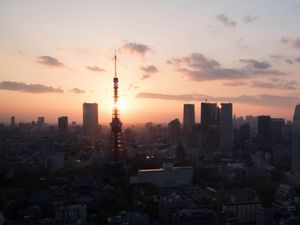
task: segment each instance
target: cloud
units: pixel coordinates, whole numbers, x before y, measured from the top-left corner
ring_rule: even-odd
[[[20,82],[4,81],[3,80],[0,84],[0,89],[4,90],[17,91],[31,93],[62,93],[64,92],[62,89],[58,88],[54,88],[50,86],[46,86],[41,84],[28,84]]]
[[[87,69],[94,72],[105,72],[106,70],[97,66],[86,66],[86,70]]]
[[[134,90],[139,89],[139,87],[134,85],[130,84],[128,88],[128,90]]]
[[[270,55],[271,58],[277,60],[281,60],[288,64],[292,65],[292,64],[296,63],[300,63],[300,57],[287,56],[277,55]]]
[[[131,54],[133,54],[143,56],[148,52],[152,50],[151,49],[148,45],[135,42],[127,42],[120,48],[130,53]]]
[[[268,68],[272,67],[270,63],[263,61],[261,62],[256,60],[250,59],[242,60],[243,63],[247,63],[245,67],[237,68],[223,68],[220,63],[216,60],[207,58],[202,54],[197,53],[193,53],[188,56],[180,58],[174,58],[166,62],[173,66],[175,70],[184,74],[192,80],[195,81],[218,80],[226,80],[241,79],[252,78],[258,76],[274,76],[286,74],[284,72]]]
[[[136,95],[136,98],[153,99],[167,100],[184,101],[184,102],[189,101],[205,101],[205,99],[209,99],[210,101],[219,102],[228,102],[244,104],[251,105],[267,106],[278,107],[282,107],[286,106],[290,107],[296,105],[300,100],[300,98],[291,96],[284,96],[264,94],[256,95],[245,95],[229,97],[217,97],[198,94],[171,95],[158,93],[153,93],[141,92]]]
[[[68,91],[76,94],[81,94],[85,93],[85,90],[83,90],[78,88],[74,88]]]
[[[252,83],[252,87],[260,88],[271,89],[279,89],[290,90],[294,90],[298,89],[298,82],[294,80],[288,81],[277,79],[270,79],[270,81],[269,82],[253,81]]]
[[[41,56],[37,58],[36,62],[49,66],[56,67],[61,67],[65,65],[57,59],[50,56]]]
[[[266,69],[271,67],[271,64],[269,62],[265,61],[259,61],[252,59],[241,59],[240,61],[247,64],[249,66],[256,69]]]
[[[148,74],[144,74],[140,79],[142,80],[150,78],[152,75]]]
[[[300,38],[298,37],[293,38],[289,37],[284,37],[281,39],[281,43],[283,44],[287,44],[294,48],[300,48]]]
[[[142,68],[140,69],[146,73],[157,73],[158,71],[157,67],[156,67],[153,65],[149,65],[144,67],[144,66],[140,67]]]
[[[225,86],[232,86],[233,87],[246,85],[246,83],[241,81],[229,81],[222,84]]]
[[[249,15],[245,15],[243,19],[245,23],[251,23],[257,20],[258,19],[258,15],[255,16],[251,15],[247,14]]]
[[[230,19],[225,15],[223,14],[218,14],[216,18],[224,25],[228,27],[234,27],[238,24],[236,22]]]

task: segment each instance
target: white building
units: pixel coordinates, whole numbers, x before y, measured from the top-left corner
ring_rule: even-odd
[[[174,167],[172,162],[167,162],[165,163],[164,163],[162,168],[158,169],[153,169],[139,170],[137,176],[135,177],[131,177],[131,183],[151,183],[158,187],[165,187],[167,188],[172,187],[176,187],[185,186],[191,184],[193,179],[193,167],[189,166],[181,167]]]

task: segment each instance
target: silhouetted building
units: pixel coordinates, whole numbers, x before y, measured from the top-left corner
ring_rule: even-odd
[[[168,125],[168,127],[169,139],[173,142],[179,141],[181,132],[179,131],[181,131],[180,122],[178,119],[175,119],[171,121]]]
[[[246,124],[241,125],[236,136],[236,141],[237,145],[241,147],[242,146],[244,146],[245,142],[249,140],[250,138],[250,127],[249,123],[244,123]]]
[[[83,106],[83,133],[91,138],[96,138],[99,132],[98,115],[98,107],[97,103],[84,103]]]
[[[262,206],[259,206],[257,210],[256,219],[256,225],[272,225],[273,223],[273,212],[272,208],[266,208]]]
[[[221,103],[221,107],[220,126],[220,145],[221,149],[226,150],[228,150],[227,151],[232,149],[233,132],[232,113],[232,103]]]
[[[217,105],[217,103],[210,103],[204,102],[206,103],[201,103],[201,129],[202,127],[201,142],[202,146],[207,150],[212,150],[218,148],[220,143],[220,109]]]
[[[36,125],[38,130],[40,130],[44,128],[45,126],[45,118],[43,117],[38,117],[38,119]]]
[[[272,143],[275,144],[279,144],[282,139],[282,131],[283,127],[285,124],[285,120],[281,118],[272,118],[271,121],[272,137]]]
[[[68,117],[66,116],[61,116],[63,117],[59,117],[58,120],[58,129],[60,133],[66,133],[68,130]]]
[[[272,131],[271,122],[271,118],[272,117],[263,115],[264,116],[258,116],[258,149],[261,151],[266,152],[270,152],[271,148],[272,140]]]
[[[204,102],[206,103],[201,103],[201,125],[205,127],[212,125],[218,125],[220,120],[220,110],[217,105],[217,103],[210,103]]]
[[[296,186],[300,186],[300,104],[298,105],[296,105],[293,119],[292,130],[292,142],[291,161],[291,170],[293,175],[295,176]]]
[[[195,108],[194,104],[184,104],[183,119],[183,128],[186,133],[190,133],[191,132],[193,127],[195,123]]]
[[[12,116],[11,119],[11,128],[15,128],[15,116]]]

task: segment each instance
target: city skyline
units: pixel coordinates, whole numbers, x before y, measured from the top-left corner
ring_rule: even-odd
[[[99,124],[108,124],[111,119],[111,110],[113,106],[111,80],[114,74],[113,55],[116,47],[119,59],[120,97],[123,105],[121,119],[125,124],[142,123],[150,121],[167,123],[175,118],[182,120],[182,104],[187,103],[195,104],[196,123],[200,120],[200,103],[206,100],[210,102],[230,102],[234,104],[233,113],[238,116],[253,115],[268,115],[292,120],[295,105],[300,102],[298,73],[300,66],[300,36],[295,21],[299,20],[300,4],[296,1],[255,1],[239,3],[232,0],[221,3],[216,1],[173,1],[171,3],[155,1],[149,2],[129,1],[125,3],[94,1],[89,2],[79,1],[74,5],[66,1],[53,1],[49,2],[29,1],[25,3],[16,1],[1,1],[0,6],[0,26],[2,30],[0,49],[0,78],[1,107],[0,122],[9,123],[11,116],[16,116],[16,122],[34,120],[39,116],[44,116],[49,123],[55,123],[60,115],[67,115],[70,121],[82,122],[82,103],[87,102],[96,102],[99,107]],[[152,109],[160,105],[159,111]]]

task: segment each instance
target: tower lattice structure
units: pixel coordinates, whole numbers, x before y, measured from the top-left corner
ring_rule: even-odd
[[[114,58],[115,68],[115,72],[113,80],[114,87],[113,85],[114,90],[113,101],[113,105],[112,120],[110,124],[111,128],[111,135],[109,147],[109,158],[112,159],[117,159],[124,158],[126,155],[124,148],[123,142],[122,123],[120,119],[120,112],[118,106],[119,98],[118,91],[119,87],[118,84],[119,80],[117,76],[117,58],[116,53]]]

